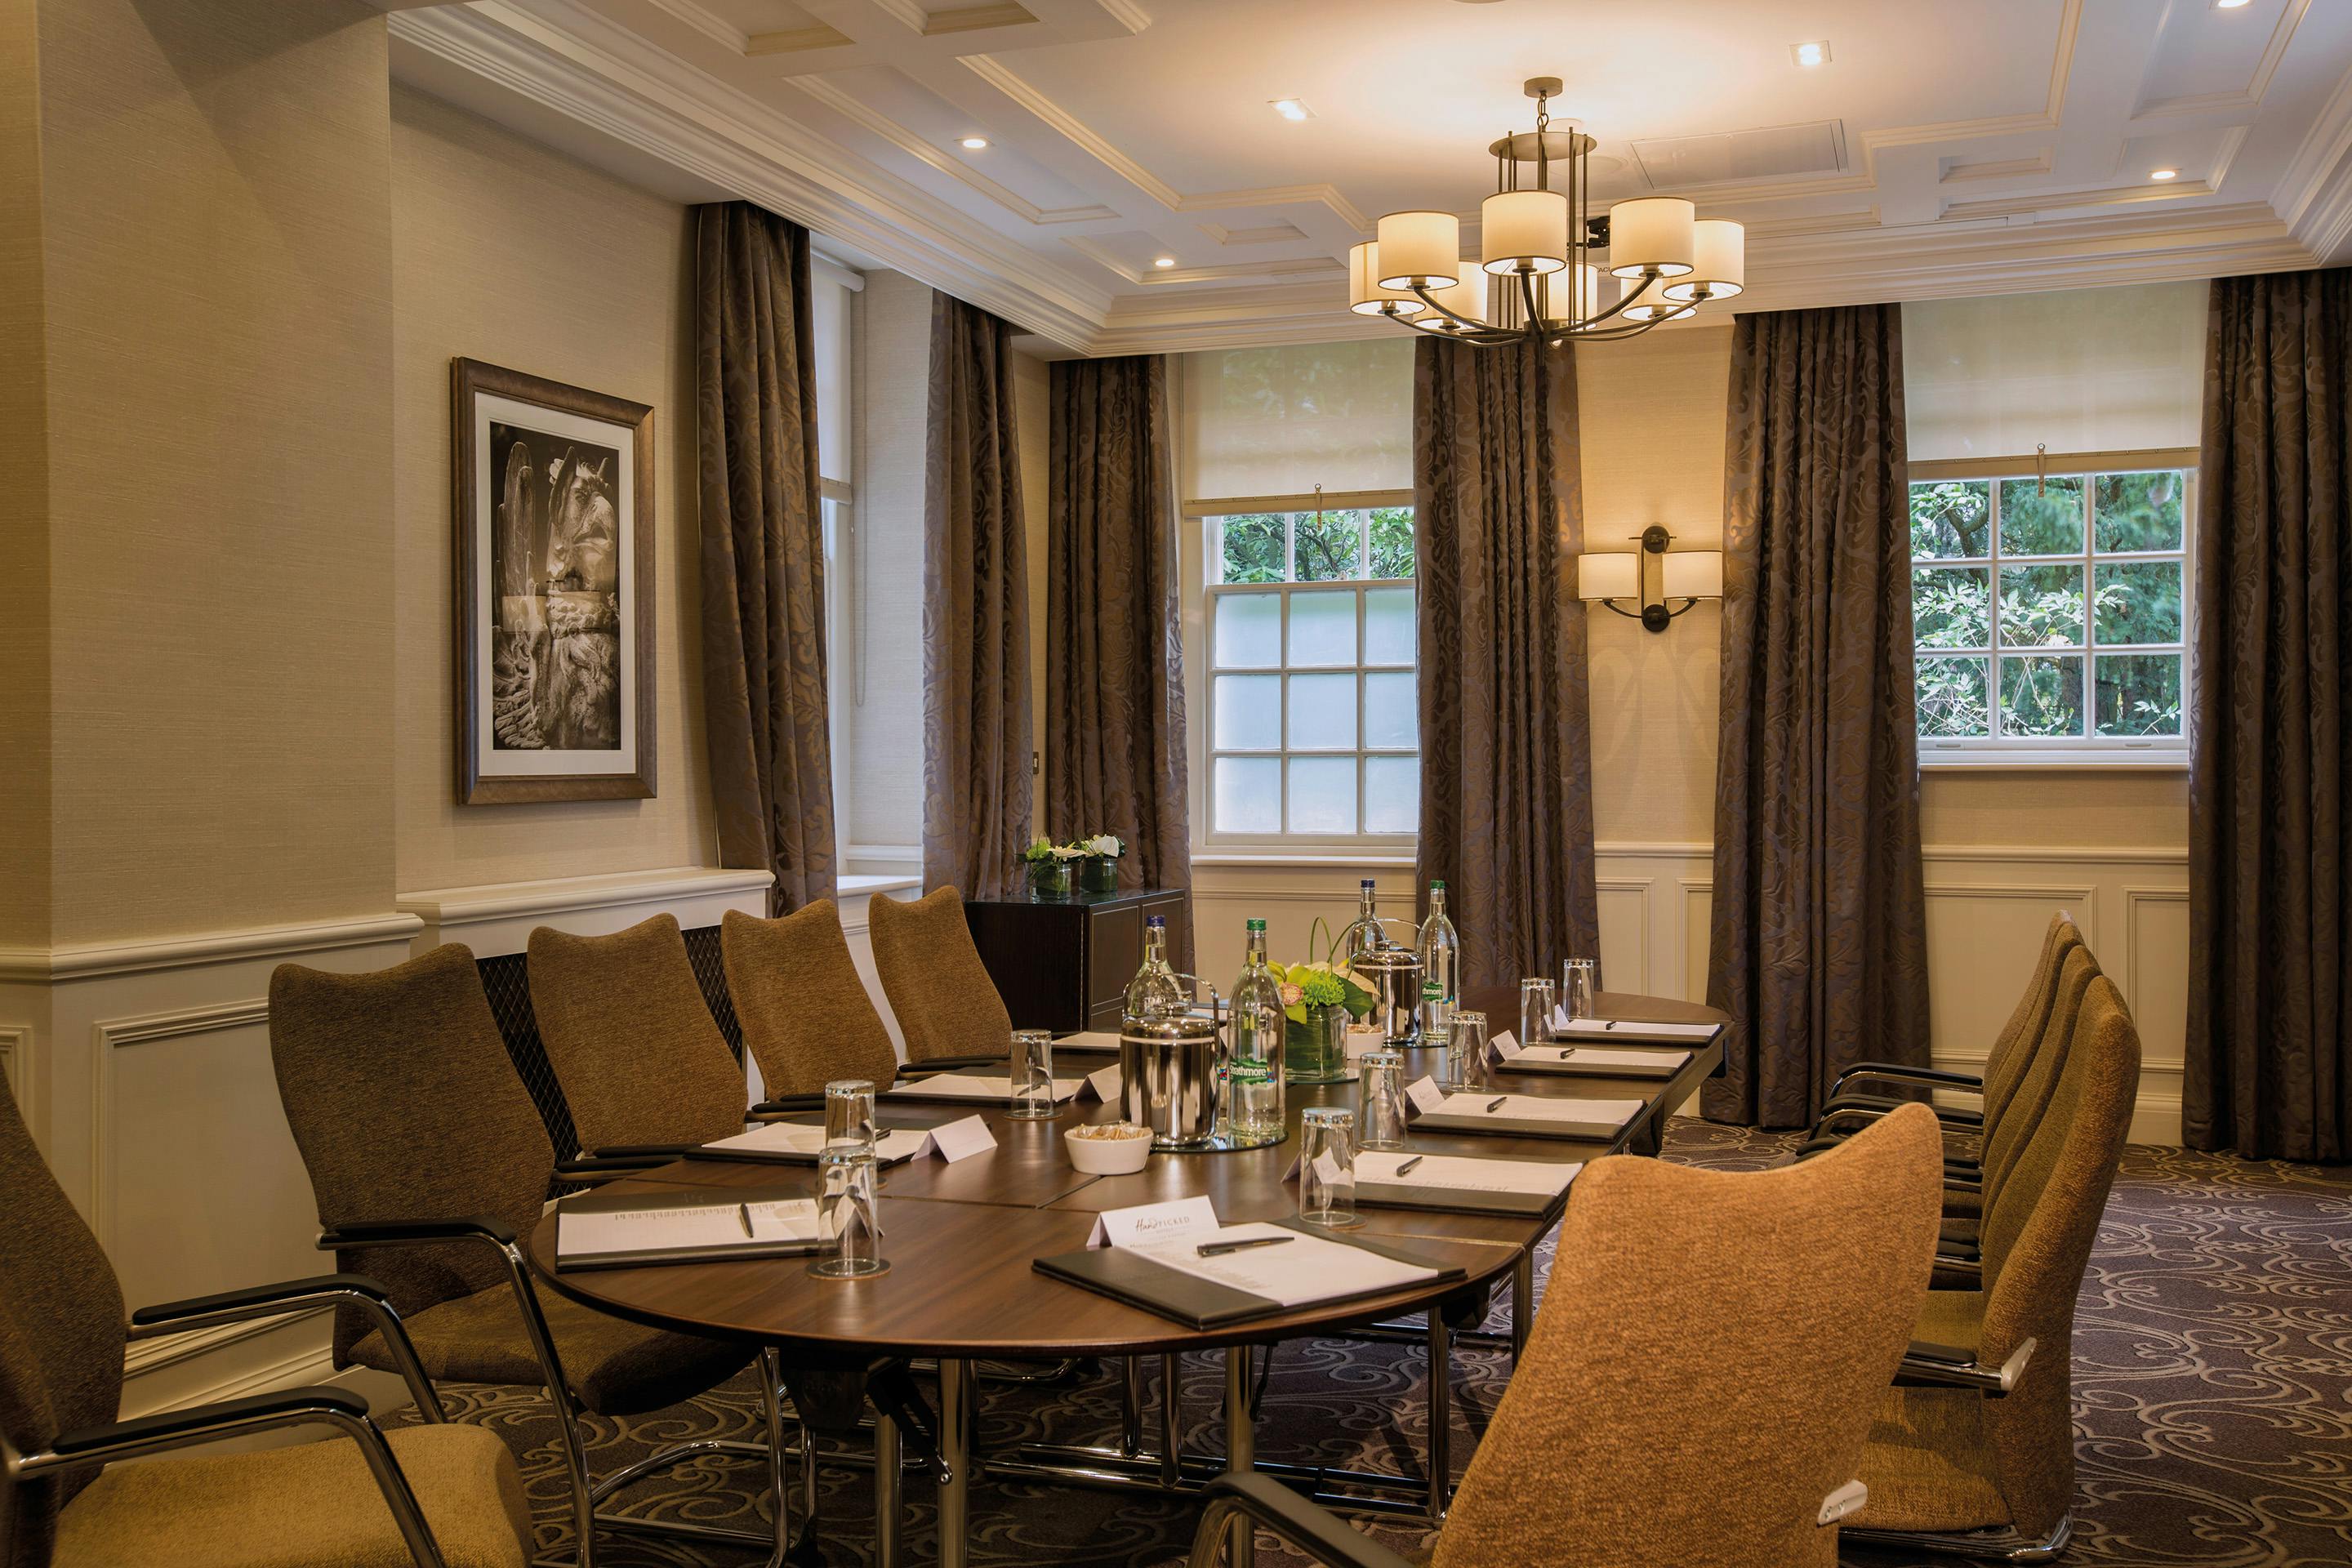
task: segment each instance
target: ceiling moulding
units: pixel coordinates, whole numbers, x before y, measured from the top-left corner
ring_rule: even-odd
[[[817,75],[789,78],[791,86],[867,131],[888,141],[901,152],[965,184],[1032,225],[1044,226],[1116,219],[1121,216],[1115,209],[1099,205],[1045,209],[977,170]]]
[[[1083,350],[1097,333],[1109,296],[818,133],[562,0],[536,0],[528,11],[508,0],[482,0],[481,4],[401,13],[388,23],[395,37],[650,155],[875,257],[883,263],[1055,342]]]
[[[1196,225],[1200,232],[1222,247],[1249,246],[1302,241],[1308,237],[1294,224],[1285,222],[1273,225],[1241,228],[1230,228],[1213,222],[1202,222]]]
[[[2254,108],[2262,101],[2300,23],[2309,9],[2310,0],[2291,0],[2282,10],[2262,56],[2245,88],[2150,100],[2137,105],[2132,117],[2136,120]]]
[[[695,0],[645,0],[646,4],[700,33],[731,54],[746,56],[750,53],[751,37],[745,31]]]
[[[803,28],[766,32],[749,36],[740,53],[748,58],[803,54],[855,47],[855,39],[831,26],[821,24]]]
[[[2002,179],[2049,174],[2053,171],[2053,148],[2045,145],[2032,154],[1998,160],[1967,162],[1958,161],[1948,162],[1938,174],[1938,183],[1948,184],[1990,179]]]
[[[1131,285],[1152,287],[1257,278],[1273,278],[1317,275],[1337,278],[1345,276],[1347,268],[1330,256],[1309,256],[1221,264],[1203,267],[1159,268],[1133,267],[1105,245],[1078,236],[1066,236],[1063,242]]]
[[[2347,71],[2318,114],[2273,192],[2272,200],[2280,217],[2325,264],[2340,261],[2352,239],[2352,71]]]
[[[1951,202],[1945,206],[1938,221],[1965,221],[2032,214],[2046,217],[2068,216],[2116,208],[2217,195],[2251,129],[2241,124],[2225,129],[2218,140],[2210,172],[2200,180],[2155,183],[2143,180],[2088,190],[2048,190],[1972,202]],[[2119,148],[2116,173],[2121,174],[2122,152]]]

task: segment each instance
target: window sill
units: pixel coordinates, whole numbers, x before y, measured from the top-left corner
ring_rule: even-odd
[[[1360,867],[1411,870],[1416,864],[1416,856],[1411,849],[1401,850],[1391,843],[1356,850],[1334,846],[1319,846],[1307,849],[1214,847],[1194,847],[1191,858],[1193,867],[1319,868],[1324,867]]]
[[[2189,765],[2187,752],[2179,749],[2115,750],[2032,750],[2029,749],[1932,750],[1923,746],[1918,752],[1918,766],[1923,773],[1989,771],[2061,772],[2145,771],[2187,773]]]

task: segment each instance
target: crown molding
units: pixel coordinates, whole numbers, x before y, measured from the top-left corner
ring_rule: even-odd
[[[2134,121],[2256,108],[2261,104],[2297,29],[2309,8],[2310,0],[2289,0],[2278,17],[2264,49],[2245,88],[2156,100],[2136,106],[2133,116]]]
[[[2352,236],[2352,69],[2341,78],[2291,159],[2272,199],[2280,217],[2322,263],[2336,258]]]
[[[1031,225],[1042,226],[1119,219],[1117,210],[1101,205],[1045,209],[938,147],[852,94],[816,76],[800,76],[788,79],[792,87],[930,167],[958,180]]]

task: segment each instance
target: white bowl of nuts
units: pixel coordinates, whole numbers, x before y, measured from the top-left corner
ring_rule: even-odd
[[[1125,1121],[1081,1125],[1068,1130],[1064,1134],[1071,1163],[1079,1172],[1091,1174],[1108,1175],[1135,1173],[1144,1169],[1152,1148],[1151,1130]]]

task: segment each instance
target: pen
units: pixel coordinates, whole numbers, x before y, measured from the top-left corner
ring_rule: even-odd
[[[1504,1105],[1508,1098],[1507,1094],[1497,1097],[1487,1104],[1486,1108],[1486,1112],[1490,1114]]]
[[[1396,1169],[1393,1174],[1400,1177],[1408,1173],[1423,1161],[1425,1155],[1415,1155],[1402,1163]]]
[[[739,1216],[747,1238],[756,1239],[748,1203],[738,1205]]]
[[[1216,1257],[1243,1250],[1285,1244],[1296,1238],[1288,1236],[1279,1236],[1201,1245],[1196,1247],[1196,1256],[1202,1258]]]

